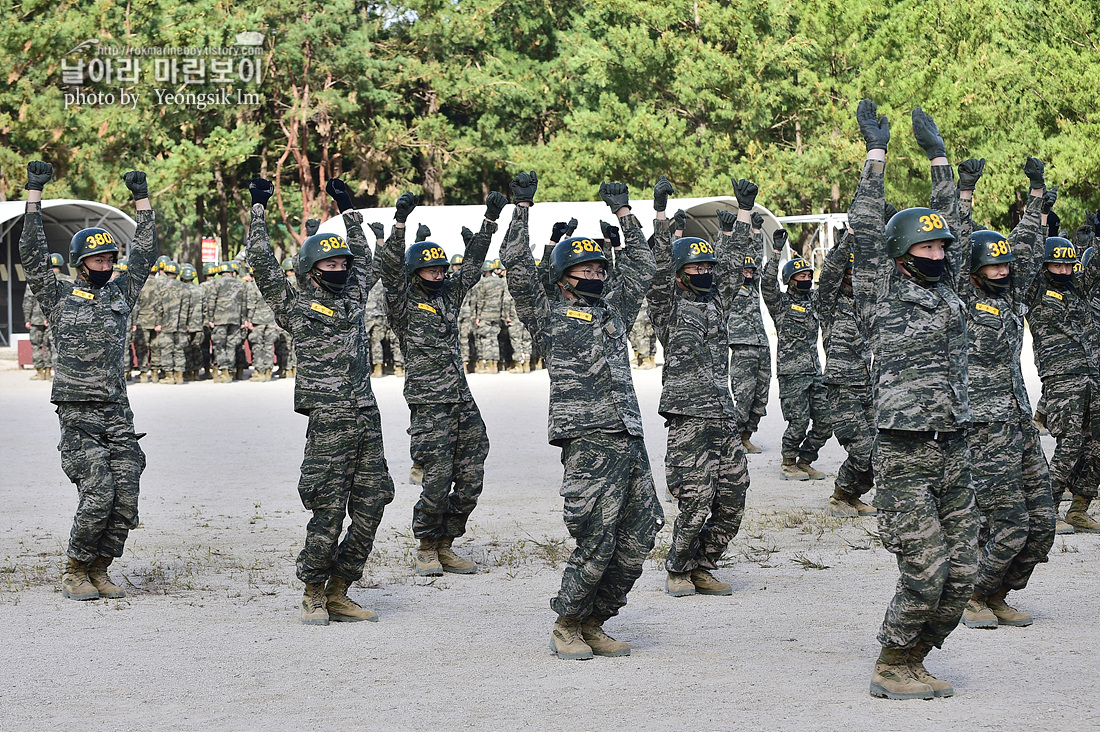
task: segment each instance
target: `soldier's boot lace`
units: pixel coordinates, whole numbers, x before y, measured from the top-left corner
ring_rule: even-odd
[[[937,678],[930,673],[922,663],[933,646],[927,643],[919,642],[910,649],[907,659],[910,672],[917,681],[930,686],[935,697],[951,697],[954,693],[953,687],[949,682]]]
[[[329,625],[329,616],[326,606],[325,583],[306,583],[301,605],[302,609],[301,624],[310,625]]]
[[[1007,604],[1006,597],[1009,589],[1002,585],[998,590],[989,596],[987,602],[988,609],[997,617],[999,625],[1026,627],[1033,623],[1032,614],[1020,611]]]
[[[799,460],[796,464],[798,468],[808,475],[810,479],[816,480],[826,477],[825,473],[812,467],[811,463],[805,460]]]
[[[963,613],[963,622],[967,627],[979,629],[992,629],[998,627],[998,617],[988,608],[986,596],[975,592],[965,606]]]
[[[568,660],[587,660],[593,657],[593,650],[583,639],[581,635],[581,619],[559,616],[553,627],[550,642],[550,648],[558,658]]]
[[[875,664],[870,685],[870,694],[875,697],[899,700],[910,699],[930,699],[934,697],[934,692],[931,686],[916,679],[907,663],[909,649],[883,648]]]
[[[781,468],[781,478],[784,480],[796,480],[800,481],[809,480],[810,476],[797,466],[795,458],[783,458]]]
[[[438,552],[436,547],[437,539],[433,538],[429,539],[421,539],[420,546],[416,555],[416,565],[415,574],[422,576],[442,576],[443,572],[443,567],[439,559]]]
[[[1100,533],[1100,524],[1093,520],[1088,514],[1088,508],[1092,499],[1084,496],[1077,495],[1073,495],[1071,506],[1067,511],[1065,517],[1065,522],[1072,526],[1076,532],[1091,533]]]
[[[746,453],[757,454],[762,452],[763,449],[751,442],[752,432],[746,431],[740,432],[740,438],[743,448]]]
[[[691,580],[689,572],[668,572],[666,583],[666,590],[670,596],[675,597],[689,596],[696,594],[696,586]]]
[[[708,570],[697,567],[690,572],[689,578],[698,593],[704,595],[712,595],[721,596],[732,595],[732,587],[730,584],[717,580]]]
[[[88,577],[89,564],[68,558],[66,568],[62,578],[62,593],[64,597],[75,600],[82,601],[94,600],[99,598],[99,593]]]
[[[451,537],[444,537],[439,540],[437,547],[437,555],[444,571],[447,572],[461,574],[472,574],[477,572],[477,564],[470,560],[460,556],[454,552],[452,546],[454,539]]]
[[[374,611],[364,608],[347,596],[348,581],[344,578],[333,575],[330,578],[325,590],[325,606],[330,621],[339,622],[378,621],[378,614]]]
[[[630,656],[631,650],[629,643],[616,640],[607,634],[602,627],[603,621],[589,616],[581,625],[581,637],[584,643],[590,647],[592,654],[607,657]]]
[[[108,575],[107,570],[114,558],[99,556],[90,566],[88,570],[88,579],[98,592],[101,598],[114,599],[126,597],[123,589],[112,581]]]

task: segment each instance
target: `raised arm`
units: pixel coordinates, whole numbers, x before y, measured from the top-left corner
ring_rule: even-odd
[[[779,288],[778,277],[778,264],[783,247],[787,244],[788,233],[783,229],[778,229],[774,232],[771,252],[763,269],[761,285],[761,295],[773,321],[778,322],[782,294]]]
[[[41,203],[44,187],[53,176],[53,168],[51,164],[41,161],[33,161],[28,164],[28,181],[26,185],[28,195],[25,211],[24,227],[19,243],[19,250],[29,290],[38,301],[40,306],[47,315],[55,308],[60,298],[56,276],[49,264],[49,251],[42,224]]]
[[[970,244],[973,227],[972,209],[974,192],[978,181],[984,172],[985,159],[976,159],[972,158],[959,163],[959,181],[957,189],[960,245],[966,249],[966,263],[957,274],[957,282],[956,291],[961,295],[972,291],[969,285],[970,267]]]
[[[611,294],[604,298],[616,308],[624,323],[633,324],[656,271],[655,259],[638,221],[630,212],[628,187],[623,183],[604,183],[600,187],[600,197],[615,214],[619,220],[625,246],[616,256],[616,275],[611,283]]]
[[[733,179],[733,188],[738,204],[738,210],[736,216],[727,211],[719,211],[720,230],[715,242],[715,253],[717,261],[715,283],[719,300],[727,310],[731,307],[733,299],[743,280],[743,261],[752,244],[752,228],[754,221],[754,208],[758,190],[758,185],[745,179]]]
[[[867,98],[859,102],[856,117],[868,151],[860,181],[849,211],[849,221],[854,239],[853,287],[856,308],[866,322],[870,322],[880,290],[884,286],[894,265],[893,261],[886,256],[883,214],[885,208],[884,175],[886,155],[890,134],[888,117],[878,117],[876,104]]]
[[[512,182],[513,199],[515,203],[512,220],[509,225],[500,254],[502,262],[508,272],[507,287],[514,300],[518,316],[531,333],[543,353],[549,353],[545,339],[549,324],[550,304],[545,290],[539,281],[529,243],[529,211],[537,185],[537,176],[533,173],[521,173]]]
[[[665,214],[669,194],[675,193],[671,184],[662,174],[654,188],[654,207],[658,214],[654,222],[654,232],[647,242],[654,256],[655,262],[655,273],[650,287],[645,295],[649,302],[648,313],[656,334],[662,344],[667,343],[668,331],[676,291],[676,273],[673,269],[673,259],[671,246],[672,238],[670,223]],[[632,326],[632,320],[627,326]]]
[[[841,237],[827,253],[823,262],[819,276],[815,295],[817,308],[820,312],[829,313],[834,311],[840,295],[845,271],[849,265],[852,242],[852,236],[846,228]]]
[[[457,302],[462,303],[471,288],[477,284],[481,276],[481,269],[493,236],[498,228],[497,221],[503,208],[507,203],[506,196],[493,190],[486,198],[486,211],[480,230],[467,242],[458,276]]]
[[[268,181],[255,177],[248,186],[252,202],[250,213],[250,225],[247,239],[248,261],[253,270],[254,280],[265,300],[272,309],[281,325],[286,328],[286,318],[289,304],[297,295],[297,291],[288,282],[271,248],[269,235],[266,229],[265,207],[268,200],[274,192],[274,186]],[[204,303],[204,310],[211,318],[215,312],[218,287],[214,287],[210,296],[210,303]]]

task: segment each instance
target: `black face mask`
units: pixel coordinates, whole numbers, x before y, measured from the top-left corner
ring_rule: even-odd
[[[744,276],[743,279],[743,285],[750,288],[754,286],[755,276]]]
[[[338,295],[342,293],[345,288],[349,274],[349,270],[318,270],[320,286],[332,294]]]
[[[713,273],[706,273],[702,274],[686,274],[690,285],[690,289],[697,294],[704,293],[709,293],[713,286]]]
[[[103,271],[95,270],[85,267],[86,278],[94,288],[100,288],[106,285],[110,280],[113,274],[113,270],[107,270]]]
[[[1048,271],[1047,270],[1046,275],[1054,285],[1060,289],[1065,289],[1074,284],[1074,274],[1058,274]]]
[[[588,305],[595,305],[599,304],[604,284],[603,280],[595,279],[578,279],[573,287],[581,295]]]
[[[804,280],[795,280],[794,284],[797,289],[801,292],[806,293],[810,291],[813,287],[813,279],[806,279]]]
[[[1000,295],[1006,292],[1010,286],[1011,276],[1006,276],[1001,278],[981,278],[980,281],[984,290],[993,295]]]
[[[933,283],[938,282],[944,271],[945,263],[945,259],[933,259],[925,257],[921,257],[909,254],[903,262],[906,266],[916,278],[925,282]]]
[[[437,294],[443,287],[446,281],[445,279],[437,280],[439,281],[424,279],[426,278],[420,278],[420,284],[426,292],[428,292],[431,296]]]

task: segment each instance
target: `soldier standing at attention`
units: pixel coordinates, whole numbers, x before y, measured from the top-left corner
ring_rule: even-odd
[[[873,669],[870,695],[894,699],[924,698],[953,695],[952,685],[931,675],[922,663],[932,647],[939,648],[957,625],[973,589],[977,568],[978,515],[970,482],[970,457],[966,436],[972,418],[968,395],[966,315],[955,289],[960,272],[968,271],[969,251],[958,245],[954,177],[939,131],[931,117],[918,108],[913,111],[913,133],[931,161],[932,208],[913,208],[897,213],[884,228],[884,169],[890,133],[886,117],[879,118],[873,101],[860,101],[856,116],[869,153],[849,215],[854,237],[853,285],[857,318],[864,325],[874,358],[872,377],[877,434],[873,448],[879,528],[884,547],[896,555],[901,577],[878,634],[882,649]]]
[[[214,360],[212,346],[212,329],[209,324],[213,317],[212,306],[217,285],[216,278],[220,271],[220,264],[213,262],[205,262],[202,266],[203,280],[200,286],[203,292],[203,307],[202,311],[203,323],[203,339],[200,347],[201,363],[204,370],[204,379],[216,377],[218,373],[214,366]]]
[[[244,279],[246,291],[246,321],[251,324],[248,337],[252,358],[252,373],[249,380],[270,381],[272,376],[276,327],[274,313],[264,300],[255,282],[253,271],[246,264]]]
[[[330,621],[377,621],[377,613],[363,608],[347,596],[347,587],[360,579],[385,507],[395,495],[384,454],[380,416],[370,382],[364,312],[365,299],[376,278],[369,247],[345,184],[338,178],[329,179],[325,189],[338,205],[348,233],[347,241],[335,234],[316,234],[306,239],[296,257],[297,288],[288,283],[271,248],[263,209],[275,189],[272,183],[258,178],[251,181],[251,223],[248,236],[248,255],[258,286],[283,328],[294,336],[299,369],[295,383],[294,410],[308,417],[305,452],[298,489],[305,508],[314,514],[307,525],[305,544],[297,560],[297,577],[305,583],[301,622],[308,625],[328,625]],[[344,516],[350,517],[350,524],[341,541]]]
[[[146,463],[135,432],[126,389],[123,352],[129,315],[147,278],[157,252],[155,217],[148,199],[148,186],[144,172],[130,171],[123,178],[135,201],[137,226],[129,251],[129,269],[119,274],[112,271],[120,249],[110,233],[98,227],[77,231],[70,244],[70,265],[78,271],[79,281],[60,281],[51,270],[41,214],[42,190],[53,174],[52,165],[38,160],[28,164],[28,193],[23,233],[18,248],[30,287],[56,330],[58,349],[51,398],[57,409],[61,433],[59,447],[63,469],[78,491],[78,504],[67,550],[67,564],[62,580],[62,596],[76,600],[123,597],[124,591],[111,581],[106,571],[115,558],[122,556],[129,530],[138,526],[139,479]]]
[[[246,296],[243,282],[237,278],[241,263],[232,259],[221,263],[209,307],[211,315],[210,323],[214,358],[216,370],[215,382],[230,382],[242,376],[237,367],[237,349],[243,341],[243,333],[241,328],[246,319]]]
[[[460,305],[480,277],[480,267],[497,227],[496,221],[508,199],[494,191],[487,196],[485,217],[479,232],[467,245],[457,277],[446,276],[449,263],[443,248],[425,238],[405,250],[405,219],[417,203],[413,194],[405,193],[397,202],[399,219],[379,254],[389,319],[406,355],[407,370],[403,392],[410,411],[410,450],[413,463],[421,467],[422,493],[413,510],[412,533],[420,541],[415,570],[417,575],[438,576],[445,571],[462,574],[475,573],[478,565],[454,552],[453,541],[465,533],[467,523],[484,485],[484,464],[489,448],[485,425],[466,381],[458,342]]]
[[[827,396],[818,355],[818,325],[812,267],[809,262],[796,255],[783,266],[782,279],[787,289],[782,293],[777,282],[778,263],[789,236],[784,229],[777,229],[773,235],[773,255],[765,265],[761,287],[764,301],[777,330],[777,368],[781,409],[787,424],[782,440],[782,456],[781,477],[785,480],[821,479],[826,475],[812,467],[820,449],[829,439]]]
[[[564,520],[577,545],[563,574],[561,589],[550,605],[558,615],[550,641],[552,651],[562,659],[588,659],[593,655],[622,656],[630,654],[630,645],[611,638],[601,627],[625,605],[627,594],[641,574],[644,561],[664,520],[643,439],[641,418],[631,377],[627,340],[628,330],[655,273],[654,256],[636,219],[631,215],[626,184],[602,183],[599,195],[618,217],[626,237],[614,282],[604,291],[608,262],[594,239],[579,237],[562,240],[554,248],[548,279],[559,292],[550,300],[530,251],[528,217],[538,182],[533,172],[520,174],[510,183],[515,207],[502,250],[504,263],[511,274],[509,285],[520,317],[538,343],[550,376],[549,441],[562,449]]]
[[[657,271],[647,295],[653,326],[663,347],[664,359],[659,413],[667,420],[668,434],[665,464],[668,490],[680,506],[665,564],[668,574],[665,587],[671,596],[732,594],[731,586],[710,574],[740,528],[749,478],[728,380],[727,325],[732,300],[741,283],[741,264],[751,241],[751,217],[758,186],[746,180],[733,180],[739,212],[718,211],[721,230],[716,247],[698,237],[682,237],[682,231],[671,232],[664,211],[673,185],[662,175],[654,187],[654,208],[657,213],[652,239]]]
[[[478,363],[475,373],[497,373],[500,357],[499,336],[501,329],[501,319],[505,282],[497,275],[492,262],[487,261],[482,266],[483,275],[480,281],[471,292],[471,305],[474,322]]]
[[[296,373],[296,354],[292,335],[276,322],[276,326],[278,334],[275,345],[275,350],[279,365],[279,378],[294,378]],[[294,287],[298,287],[293,270],[293,257],[285,257],[282,262],[282,267],[287,285]],[[309,219],[306,223],[307,238],[315,234],[319,224],[318,219]]]
[[[635,366],[644,370],[655,368],[655,357],[657,337],[648,310],[648,301],[643,301],[641,308],[629,335],[629,341],[635,355]]]
[[[203,315],[203,292],[201,287],[194,282],[197,274],[196,269],[190,264],[181,265],[180,279],[187,289],[188,300],[187,309],[188,313],[187,336],[187,342],[185,346],[185,362],[184,379],[193,381],[198,379],[198,369],[201,362],[200,350],[202,345],[204,324]]]
[[[164,279],[160,267],[170,259],[165,255],[161,255],[154,265],[151,278],[141,290],[137,304],[134,310],[133,323],[134,342],[137,359],[138,370],[145,372],[138,380],[145,382],[159,382],[160,363],[155,328],[156,322],[155,309],[160,285]]]
[[[765,416],[771,381],[771,352],[762,317],[757,255],[762,251],[762,235],[763,215],[752,212],[752,246],[743,257],[741,283],[730,305],[730,317],[727,325],[730,351],[730,384],[739,426],[739,433],[743,448],[748,453],[760,453],[762,449],[751,442],[752,435],[757,431],[761,419]]]
[[[50,380],[53,363],[53,354],[48,329],[49,324],[46,315],[28,285],[25,291],[22,306],[25,324],[29,334],[29,338],[32,348],[32,364],[36,373],[29,380]],[[50,254],[50,261],[51,269],[55,257],[61,258],[56,254]]]
[[[165,280],[159,288],[158,295],[154,305],[156,338],[159,345],[161,366],[165,372],[164,382],[171,384],[182,384],[185,367],[185,355],[190,319],[190,306],[191,298],[186,286],[178,280],[180,265],[172,260],[164,265]]]

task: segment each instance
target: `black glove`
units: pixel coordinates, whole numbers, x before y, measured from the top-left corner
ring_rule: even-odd
[[[788,234],[785,229],[779,228],[773,234],[773,250],[777,252],[782,251],[784,247],[788,242]]]
[[[418,198],[410,192],[405,192],[399,197],[396,203],[395,220],[400,223],[405,223],[408,217],[418,204],[419,202]]]
[[[682,209],[678,209],[672,218],[672,231],[684,231],[686,224],[686,212]]]
[[[52,164],[41,161],[32,161],[27,165],[28,177],[28,181],[24,187],[28,190],[35,190],[42,191],[45,184],[49,182],[52,178],[54,173]]]
[[[422,223],[417,226],[418,227],[415,240],[416,243],[421,242],[428,241],[431,235],[431,232],[429,227]]]
[[[622,207],[629,207],[629,190],[626,184],[614,182],[602,182],[599,188],[599,193],[601,198],[611,209],[614,214]]]
[[[912,121],[913,133],[918,143],[925,152],[929,160],[939,157],[946,157],[946,152],[944,142],[932,117],[924,112],[919,106],[912,111]]]
[[[1037,158],[1029,156],[1024,163],[1023,170],[1029,181],[1030,189],[1041,189],[1045,188],[1045,166],[1043,162]]]
[[[608,241],[610,246],[615,249],[619,249],[622,245],[619,233],[619,229],[606,222],[602,221],[600,223],[603,238]]]
[[[1095,231],[1097,224],[1097,215],[1090,211],[1086,213],[1086,219],[1087,225],[1090,230]]]
[[[307,237],[312,236],[317,233],[320,224],[320,220],[315,218],[306,219],[305,228]]]
[[[759,213],[754,211],[751,216],[751,225],[753,229],[761,229],[764,223],[764,217]]]
[[[528,173],[521,173],[514,177],[510,183],[510,189],[512,193],[513,203],[527,202],[533,204],[533,199],[537,190],[538,182],[536,171],[532,171]]]
[[[750,181],[743,179],[733,179],[733,185],[734,193],[740,210],[752,211],[755,205],[755,200],[758,193],[758,186]]]
[[[732,232],[733,229],[737,220],[737,215],[730,211],[726,210],[718,210],[717,215],[721,229],[726,232]]]
[[[553,225],[551,240],[552,242],[557,243],[567,236],[567,233],[569,225],[565,222],[558,222]]]
[[[578,220],[575,218],[571,218],[568,223],[567,230],[566,228],[565,235],[567,238],[573,236],[574,233],[578,226]]]
[[[385,236],[385,232],[384,225],[380,222],[373,222],[368,225],[369,227],[375,235],[376,240],[384,240]]]
[[[493,221],[497,221],[503,208],[508,202],[506,197],[501,193],[493,191],[488,194],[486,201],[486,212],[484,218]]]
[[[475,235],[473,231],[467,227],[463,226],[460,233],[465,246],[468,247],[470,243]]]
[[[1041,212],[1049,215],[1057,200],[1057,186],[1053,187],[1053,188],[1045,190],[1042,197]]]
[[[898,209],[890,203],[884,203],[884,223],[888,222],[892,217],[898,213]]]
[[[258,177],[253,177],[249,183],[248,188],[251,198],[252,205],[259,204],[265,207],[268,201],[274,192],[274,187],[271,182]]]
[[[971,191],[975,190],[976,184],[983,174],[986,162],[985,158],[977,159],[972,158],[959,163],[959,190],[964,191]]]
[[[1050,211],[1048,215],[1048,230],[1047,237],[1055,237],[1059,236],[1060,226],[1060,219],[1056,212]]]
[[[889,122],[887,116],[877,117],[877,105],[869,99],[864,99],[858,103],[856,114],[857,121],[868,151],[879,149],[886,150],[890,139]]]
[[[653,203],[655,211],[661,212],[666,211],[668,196],[676,193],[670,181],[662,174],[658,180],[654,187],[654,192]]]
[[[340,214],[353,209],[352,199],[344,181],[338,178],[331,178],[326,183],[326,191],[333,199],[336,203],[340,212]]]
[[[134,201],[145,199],[149,197],[147,180],[145,172],[140,171],[129,171],[122,176],[127,187],[131,192]]]

